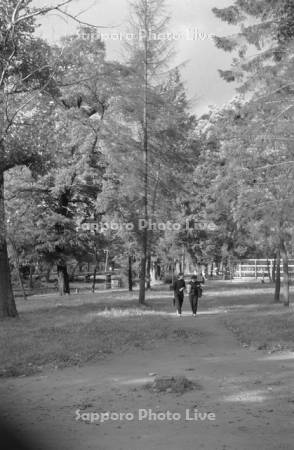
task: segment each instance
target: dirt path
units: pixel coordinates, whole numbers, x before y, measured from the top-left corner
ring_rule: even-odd
[[[270,355],[241,348],[229,331],[223,327],[220,316],[203,311],[195,319],[187,314],[183,317],[170,317],[170,326],[179,330],[179,320],[184,338],[197,328],[194,342],[179,339],[177,343],[156,346],[151,350],[139,350],[110,358],[94,366],[69,369],[32,377],[2,380],[1,405],[8,411],[7,418],[14,421],[19,430],[26,430],[30,436],[35,435],[34,448],[72,450],[190,450],[195,449],[218,450],[289,450],[294,448],[294,354]],[[146,383],[154,379],[153,373],[161,376],[184,375],[202,387],[181,395],[170,392],[159,393],[151,392],[143,388]],[[135,420],[112,420],[102,423],[98,420],[92,423],[82,420],[76,421],[76,410],[80,410],[80,414],[109,412],[133,414]],[[177,420],[159,420],[158,412],[168,413],[178,413]],[[215,413],[215,420],[202,420],[205,413]],[[140,408],[149,416],[140,420],[138,416]]]

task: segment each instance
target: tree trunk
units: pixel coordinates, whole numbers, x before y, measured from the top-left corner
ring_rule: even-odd
[[[221,263],[219,260],[216,264],[216,276],[219,277],[220,275],[221,267]]]
[[[151,255],[152,254],[148,253],[147,260],[146,279],[147,277],[146,284],[146,289],[149,290],[151,289]]]
[[[224,261],[222,262],[223,270],[223,279],[226,280],[230,280],[230,266],[229,257],[225,257]]]
[[[223,259],[220,264],[220,270],[222,275],[222,279],[225,280],[225,275],[226,277],[225,271],[225,267]]]
[[[174,285],[175,275],[175,260],[173,260],[172,269],[172,283],[170,284]]]
[[[149,38],[146,32],[144,39],[144,94],[143,117],[143,153],[144,175],[144,219],[147,225],[148,221],[148,191],[149,185],[148,148],[149,139],[148,132],[148,113],[147,109],[148,105],[148,69],[149,55],[148,40]],[[146,226],[143,231],[142,252],[140,272],[139,301],[141,305],[145,303],[145,292],[146,288],[145,284],[146,280],[146,265],[147,261],[148,241],[148,231]],[[145,16],[145,24],[147,29],[147,19]]]
[[[95,293],[96,282],[96,278],[98,267],[99,262],[98,261],[97,243],[95,241],[94,244],[94,249],[95,261],[95,265],[93,275],[92,292],[93,293]]]
[[[109,254],[109,250],[107,250],[109,249],[105,250],[106,255],[105,262],[105,274],[108,270],[108,264]]]
[[[51,266],[47,268],[46,273],[46,282],[48,282],[49,284],[50,280],[51,268]]]
[[[80,264],[78,261],[75,266],[73,268],[70,274],[71,279],[74,279],[76,271]]]
[[[140,274],[139,279],[140,277],[139,294],[139,304],[141,305],[145,304],[145,295],[146,285],[145,287],[146,279],[146,264],[147,260],[146,256],[146,252],[144,252],[144,256],[142,256],[140,263]]]
[[[58,270],[57,272],[58,276],[58,291],[60,296],[63,296],[64,294],[65,288],[64,275],[62,270]]]
[[[280,288],[281,284],[280,275],[280,248],[278,248],[276,256],[276,264],[275,283],[275,292],[274,301],[275,303],[279,303],[280,301]]]
[[[14,260],[16,267],[17,276],[19,284],[20,287],[22,292],[23,298],[25,300],[27,300],[27,296],[26,295],[24,286],[20,271],[19,257],[17,251],[14,241],[10,238],[9,239],[13,252],[14,256]],[[31,266],[30,267],[31,269]]]
[[[64,275],[65,289],[65,293],[70,294],[70,290],[69,277],[67,269],[67,267],[65,264],[64,271]]]
[[[269,280],[269,282],[272,282],[272,275],[270,269],[270,263],[267,257],[267,273]]]
[[[161,266],[157,261],[156,266],[156,280],[160,280],[161,278]]]
[[[93,278],[92,289],[92,293],[95,293],[96,280],[97,268],[97,262],[94,269]]]
[[[0,172],[0,318],[11,317],[16,317],[18,316],[14,297],[12,287],[11,278],[8,255],[7,249],[6,234],[6,220],[5,216],[4,195],[4,176],[3,172]]]
[[[285,308],[290,306],[289,289],[289,267],[288,254],[286,246],[284,240],[281,240],[281,254],[283,262],[283,300]]]
[[[133,290],[133,282],[132,265],[132,256],[129,256],[128,259],[128,288],[130,292]]]
[[[212,261],[210,269],[210,275],[212,281],[213,279],[214,267],[214,263]]]
[[[34,265],[30,264],[29,280],[29,288],[32,289],[33,289],[34,285],[33,287],[33,266]]]
[[[65,293],[70,294],[69,278],[66,264],[62,262],[60,262],[57,266],[58,279],[59,295],[61,296],[65,294]]]
[[[275,283],[276,279],[276,258],[274,258],[272,269],[272,274],[271,279],[272,277],[272,282]]]
[[[152,222],[155,222],[155,209],[156,203],[159,184],[160,178],[160,164],[157,172],[155,185],[153,195],[151,207],[151,218]],[[147,278],[146,289],[149,290],[151,289],[151,255],[150,250],[152,238],[152,229],[151,231],[150,229],[148,238],[149,244],[149,251],[147,257]],[[146,167],[146,187],[148,187],[148,164]],[[148,215],[147,213],[147,209],[146,210],[146,215]],[[147,159],[147,155],[146,153],[146,157]],[[146,163],[148,162],[146,159]],[[146,194],[147,196],[147,191]]]

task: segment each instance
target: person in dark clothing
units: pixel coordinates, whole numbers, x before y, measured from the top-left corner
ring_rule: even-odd
[[[193,275],[189,284],[190,289],[189,296],[190,303],[193,316],[195,317],[197,313],[198,305],[198,300],[200,296],[201,298],[202,292],[201,281],[198,281],[196,275]]]
[[[182,307],[184,299],[184,291],[186,287],[184,279],[184,276],[181,272],[178,276],[177,280],[174,283],[174,287],[173,285],[174,291],[174,301],[177,311],[177,315],[181,316],[182,312]]]

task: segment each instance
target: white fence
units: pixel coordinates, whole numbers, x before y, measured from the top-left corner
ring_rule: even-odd
[[[274,259],[248,259],[246,260],[239,261],[234,268],[234,278],[249,278],[262,279],[267,278],[272,275],[274,266]],[[291,278],[294,278],[294,259],[290,258],[289,261],[289,274]],[[283,270],[282,261],[280,267],[281,271],[281,274],[283,274]]]

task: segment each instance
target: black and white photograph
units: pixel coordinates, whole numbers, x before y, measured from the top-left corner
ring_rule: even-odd
[[[294,0],[0,0],[0,443],[7,450],[294,450],[294,16]]]

